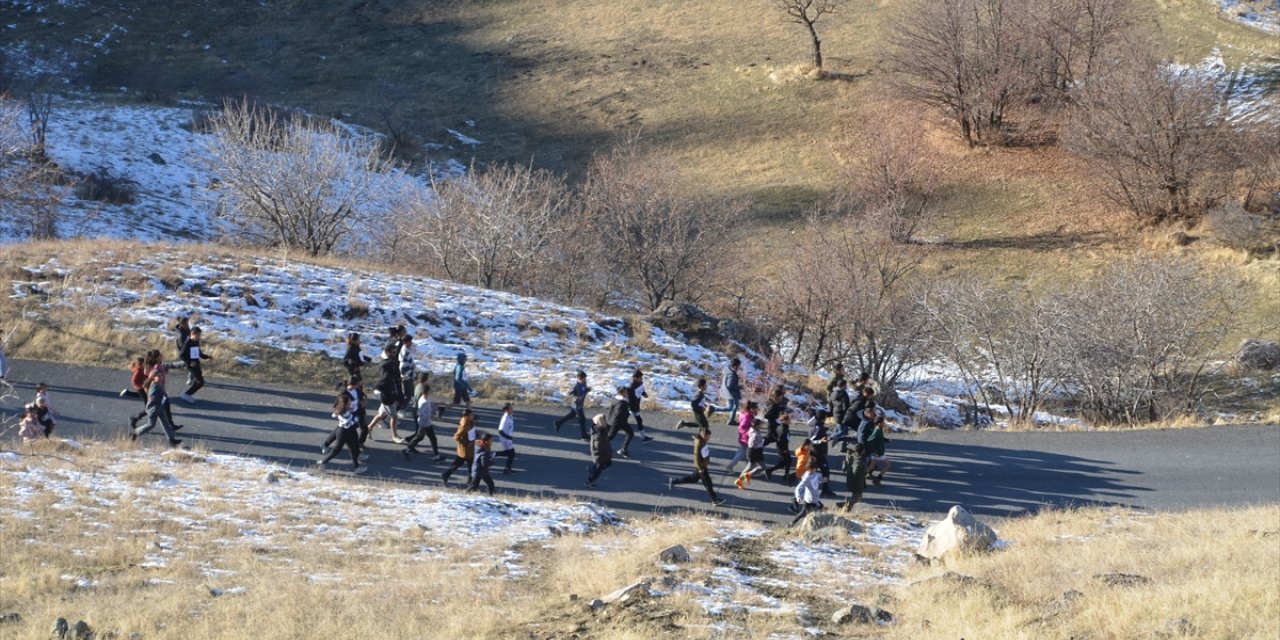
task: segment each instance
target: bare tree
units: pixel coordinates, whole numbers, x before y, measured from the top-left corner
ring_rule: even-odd
[[[745,211],[743,202],[693,196],[678,184],[678,167],[670,161],[643,157],[634,139],[592,159],[582,191],[583,214],[592,229],[599,265],[613,265],[614,290],[625,297],[639,295],[636,301],[651,311],[665,301],[696,301],[701,294],[700,280],[706,276],[714,253],[707,249],[711,243],[724,240]]]
[[[801,25],[806,29],[810,37],[813,57],[813,65],[820,74],[823,69],[823,60],[821,48],[821,41],[815,25],[826,15],[836,12],[843,0],[773,0],[774,6],[786,16],[788,21]]]
[[[1036,54],[1022,33],[1026,21],[1020,0],[911,0],[891,29],[891,59],[898,87],[907,99],[941,109],[959,128],[962,137],[970,146],[996,141],[1010,111],[1025,100],[1034,80],[1033,70]]]
[[[1138,21],[1139,15],[1131,0],[1029,0],[1027,14],[1028,26],[1024,33],[1038,51],[1039,63],[1039,84],[1042,89],[1065,98],[1080,84],[1089,82],[1104,60],[1104,55],[1112,51],[1125,40],[1124,36]]]
[[[244,101],[227,103],[223,111],[213,117],[202,160],[214,179],[210,186],[218,201],[217,216],[229,226],[228,233],[234,240],[304,251],[313,256],[332,252],[346,236],[369,219],[376,200],[388,179],[388,166],[373,137],[359,136],[327,120],[307,118],[300,114],[281,116],[275,110]]]
[[[15,230],[36,239],[50,239],[58,236],[59,209],[65,196],[64,175],[60,168],[48,160],[43,148],[43,132],[38,139],[32,136],[31,127],[34,123],[27,119],[33,107],[0,94],[0,218],[14,225]],[[45,108],[43,121],[47,123],[49,103],[41,101]]]
[[[862,204],[862,216],[876,219],[869,222],[873,227],[886,229],[891,240],[898,242],[911,242],[918,231],[929,223],[936,215],[935,193],[940,183],[940,173],[920,128],[904,114],[911,111],[902,104],[890,103],[866,115],[862,120],[876,122],[877,126],[857,129],[850,137],[850,145],[839,154],[843,162],[841,177],[849,198]]]
[[[1183,71],[1169,67],[1154,56],[1134,53],[1106,67],[1082,90],[1068,130],[1067,141],[1070,148],[1088,159],[1108,188],[1105,194],[1146,222],[1161,223],[1172,221],[1193,222],[1228,193],[1233,165],[1230,152],[1237,130],[1224,115],[1212,76],[1192,70]]]
[[[423,249],[448,278],[486,288],[532,292],[536,267],[548,257],[544,252],[560,228],[572,203],[569,191],[561,177],[520,165],[500,165],[484,171],[470,170],[467,175],[456,179],[432,180],[432,192],[422,191],[408,203],[406,232],[409,246]]]
[[[1095,276],[1082,279],[1054,298],[1059,329],[1051,333],[1055,359],[1060,363],[1063,379],[1076,396],[1087,417],[1103,422],[1132,423],[1152,421],[1193,410],[1201,397],[1205,374],[1213,369],[1213,360],[1236,330],[1241,309],[1250,296],[1242,282],[1225,269],[1208,268],[1190,259],[1157,258],[1143,255],[1107,266]]]

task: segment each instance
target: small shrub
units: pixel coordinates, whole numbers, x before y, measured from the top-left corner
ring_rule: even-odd
[[[1214,242],[1228,248],[1252,252],[1274,251],[1280,244],[1280,229],[1268,225],[1266,219],[1262,216],[1250,214],[1237,202],[1208,211],[1200,226],[1200,230],[1205,234],[1211,236]]]
[[[77,198],[84,200],[102,202],[110,204],[135,204],[137,196],[137,183],[127,177],[114,174],[107,168],[99,167],[93,172],[87,175],[76,184],[74,191]]]

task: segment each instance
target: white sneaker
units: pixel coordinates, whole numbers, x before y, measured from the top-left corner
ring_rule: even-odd
[[[365,473],[369,469],[365,466],[361,465],[362,466],[356,466],[353,470],[353,474],[361,474]]]
[[[315,464],[321,469],[325,468],[326,464],[325,460],[321,459],[322,460],[317,460]]]

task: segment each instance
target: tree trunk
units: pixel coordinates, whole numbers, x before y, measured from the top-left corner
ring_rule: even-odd
[[[807,22],[806,25],[811,35],[813,50],[813,64],[820,73],[823,69],[823,60],[821,50],[821,42],[812,22]]]

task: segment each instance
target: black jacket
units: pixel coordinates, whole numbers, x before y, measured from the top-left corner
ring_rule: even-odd
[[[399,400],[399,394],[401,387],[401,380],[398,362],[394,359],[389,358],[382,361],[380,365],[380,377],[375,387],[381,395],[381,399],[387,403],[392,403]]]

